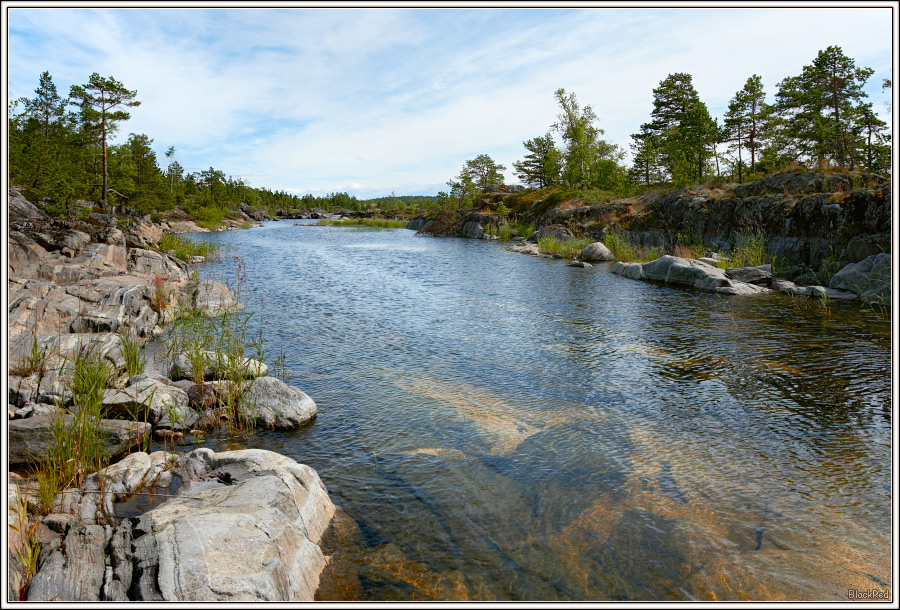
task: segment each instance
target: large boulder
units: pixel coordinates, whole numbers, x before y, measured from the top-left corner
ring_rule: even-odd
[[[595,242],[588,245],[582,250],[581,259],[585,261],[610,261],[615,260],[615,257],[611,251],[601,242]]]
[[[38,415],[32,417],[10,421],[8,431],[9,443],[7,447],[9,464],[35,464],[47,457],[48,449],[53,444],[52,426],[57,416],[47,415]],[[111,419],[103,419],[100,424],[107,453],[111,459],[118,458],[141,441],[144,434],[149,432],[150,426],[145,423]],[[70,415],[61,415],[65,424],[71,425],[75,418]]]
[[[732,295],[750,295],[769,291],[765,288],[729,279],[725,274],[725,270],[697,260],[666,255],[656,260],[645,263],[628,263],[618,262],[612,267],[612,272],[628,278],[660,282],[671,285],[684,286],[706,291]]]
[[[191,303],[193,307],[208,315],[219,315],[236,311],[242,307],[232,290],[223,284],[208,279],[200,281],[190,294]]]
[[[292,429],[309,422],[317,416],[317,407],[315,402],[300,389],[288,385],[275,377],[259,377],[252,382],[242,395],[242,406],[247,411],[258,426],[282,429]]]
[[[533,232],[528,236],[526,241],[533,243],[537,243],[541,238],[552,237],[560,241],[565,241],[573,238],[573,233],[569,228],[563,225],[548,225]]]
[[[10,188],[8,192],[8,203],[9,221],[11,225],[20,225],[26,223],[44,222],[50,220],[49,216],[43,212],[22,196],[18,190]]]
[[[315,470],[285,457],[262,449],[215,453],[208,449],[197,449],[171,464],[165,454],[133,454],[121,462],[87,478],[83,488],[58,495],[55,505],[58,540],[48,545],[47,555],[29,590],[29,601],[93,601],[100,600],[169,602],[188,601],[312,601],[327,560],[317,544],[334,516],[335,508]],[[111,526],[98,524],[105,514],[115,514],[115,503],[145,489],[161,488],[175,496],[132,519]],[[184,483],[173,490],[177,475]]]
[[[889,308],[891,297],[891,254],[881,253],[869,257],[859,263],[849,264],[833,275],[827,287],[834,289],[850,291],[858,295],[864,302],[883,304]]]
[[[235,356],[234,358],[228,355],[212,351],[201,351],[204,363],[203,379],[208,380],[220,379],[225,376],[225,372],[229,370],[240,371],[243,378],[253,378],[268,375],[269,369],[265,363],[251,358]],[[169,372],[169,378],[174,381],[187,380],[194,380],[195,374],[193,365],[188,355],[183,353],[176,356]]]
[[[316,471],[289,458],[267,451],[255,450],[215,453],[207,449],[198,449],[181,459],[176,468],[186,482],[182,494],[142,515],[134,529],[135,567],[136,585],[143,599],[167,601],[312,601],[326,560],[317,544],[334,515],[334,507]]]
[[[746,283],[761,285],[768,285],[772,282],[773,276],[771,264],[765,265],[735,268],[726,268],[725,275],[730,279]]]
[[[146,421],[152,424],[157,424],[165,419],[170,422],[167,427],[179,427],[172,425],[171,420],[182,421],[190,416],[189,400],[185,391],[175,386],[150,379],[147,379],[121,389],[112,389],[104,390],[103,405],[108,414]]]

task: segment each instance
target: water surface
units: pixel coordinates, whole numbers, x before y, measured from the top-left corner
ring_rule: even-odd
[[[316,423],[296,432],[260,432],[243,444],[280,452],[315,468],[342,514],[322,544],[335,560],[322,579],[321,599],[640,600],[846,599],[849,589],[889,588],[891,572],[891,487],[890,322],[856,305],[823,304],[780,296],[730,297],[633,281],[610,273],[608,264],[586,269],[567,267],[563,261],[514,254],[495,242],[419,237],[411,231],[302,226],[283,220],[255,229],[195,237],[222,241],[243,259],[249,279],[243,293],[272,355],[283,348],[291,383],[305,390],[320,407]],[[227,260],[200,271],[233,282],[234,262]],[[217,450],[243,445],[212,436],[207,444]]]

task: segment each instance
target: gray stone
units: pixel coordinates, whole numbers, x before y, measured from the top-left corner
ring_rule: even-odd
[[[726,276],[730,279],[746,283],[762,285],[767,285],[771,283],[773,277],[771,264],[750,267],[728,268],[725,271]]]
[[[275,377],[259,377],[253,381],[243,393],[241,401],[242,407],[259,426],[282,429],[289,429],[297,427],[309,422],[317,415],[317,407],[314,401],[300,389],[288,385]]]
[[[203,280],[191,291],[191,304],[196,308],[208,315],[220,315],[224,313],[237,311],[241,306],[234,294],[228,287],[220,283],[209,280]]]
[[[569,262],[568,266],[572,267],[589,268],[593,266],[589,263],[582,261],[574,261],[570,263]]]
[[[260,450],[214,453],[207,449],[197,449],[178,461],[176,468],[185,481],[177,496],[142,515],[134,529],[134,584],[138,599],[163,601],[312,601],[326,560],[317,544],[333,516],[334,508],[320,479],[313,469],[278,454]]]
[[[860,296],[862,300],[868,303],[880,303],[889,307],[891,300],[891,254],[882,253],[867,258],[859,263],[849,264],[833,275],[828,285],[832,289],[850,291]]]
[[[10,188],[8,192],[8,211],[10,224],[17,224],[31,222],[40,222],[49,221],[50,217],[24,198],[18,190]]]
[[[176,410],[180,407],[187,408],[189,403],[187,395],[182,389],[172,385],[150,380],[146,380],[122,389],[110,389],[104,391],[103,402],[104,407],[110,415],[124,416],[130,418],[156,424],[164,418],[170,410]]]
[[[787,280],[773,280],[771,287],[779,292],[792,297],[809,297],[811,293],[811,287],[799,286],[792,282]]]
[[[243,378],[251,378],[264,376],[268,374],[268,366],[264,363],[254,359],[243,357],[239,361],[235,358],[233,362],[230,356],[212,351],[203,351],[202,355],[205,363],[203,377],[206,380],[218,379],[226,375],[226,371],[235,371],[240,370]],[[173,364],[169,371],[169,377],[174,380],[194,379],[194,370],[191,361],[186,354],[179,354],[174,360]]]
[[[601,242],[595,242],[586,246],[582,251],[581,258],[586,261],[610,261],[615,260],[615,257],[611,251]]]
[[[750,295],[768,292],[766,288],[732,280],[725,275],[725,270],[696,260],[665,255],[659,259],[645,263],[628,263],[618,262],[613,265],[612,272],[628,278],[661,282],[666,284],[689,287],[701,290],[736,296]]]
[[[9,422],[8,433],[9,444],[7,448],[9,464],[22,464],[37,463],[46,457],[53,440],[51,429],[56,416],[46,415],[40,415]],[[103,434],[107,453],[112,459],[118,458],[139,442],[150,429],[149,424],[120,420],[103,419],[100,423],[100,428]],[[62,415],[63,421],[70,426],[75,419],[70,415]]]

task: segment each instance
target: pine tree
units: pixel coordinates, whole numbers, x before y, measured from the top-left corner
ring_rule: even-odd
[[[799,159],[807,158],[823,164],[830,161],[853,170],[856,166],[858,154],[854,140],[854,123],[859,106],[867,95],[862,89],[874,70],[856,67],[854,60],[844,55],[840,47],[830,46],[819,53],[811,65],[805,66],[799,76],[785,78],[779,85],[779,90],[776,94],[776,111],[783,124],[786,137],[792,142],[795,156]]]
[[[522,161],[514,162],[513,166],[520,180],[527,185],[537,188],[541,188],[558,183],[561,170],[561,155],[550,132],[545,135],[537,137],[522,143],[529,152]]]
[[[653,89],[654,105],[651,122],[642,126],[642,132],[651,132],[658,142],[663,161],[674,182],[683,184],[693,180],[702,181],[713,146],[718,139],[718,130],[707,109],[694,88],[691,75],[684,73],[675,73],[660,82],[660,87]]]
[[[134,100],[138,92],[127,90],[122,84],[111,77],[101,77],[94,72],[85,86],[77,86],[73,85],[70,90],[70,98],[80,105],[81,119],[84,126],[91,131],[99,128],[103,165],[101,203],[105,208],[108,198],[108,164],[107,139],[116,129],[118,122],[130,119],[130,114],[121,108],[139,106],[141,102]]]

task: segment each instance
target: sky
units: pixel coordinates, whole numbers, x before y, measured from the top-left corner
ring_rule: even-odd
[[[866,87],[877,112],[888,118],[881,81],[892,76],[893,18],[889,3],[865,8],[654,8],[637,4],[627,8],[577,6],[573,8],[300,8],[296,7],[207,9],[179,7],[177,3],[139,8],[43,8],[6,2],[7,101],[33,96],[41,72],[49,71],[61,95],[88,81],[92,73],[114,78],[136,93],[140,103],[116,135],[120,143],[132,133],[149,135],[162,167],[166,148],[175,146],[175,157],[188,172],[214,168],[257,187],[318,195],[343,191],[361,198],[389,195],[436,195],[468,160],[485,153],[506,167],[506,183],[518,183],[511,164],[527,154],[522,142],[549,131],[559,111],[553,92],[562,87],[594,110],[607,139],[627,151],[633,133],[651,117],[653,90],[670,73],[687,72],[712,115],[721,119],[730,100],[752,74],[760,74],[770,102],[782,78],[799,75],[819,51],[836,44],[859,65],[876,71]]]

